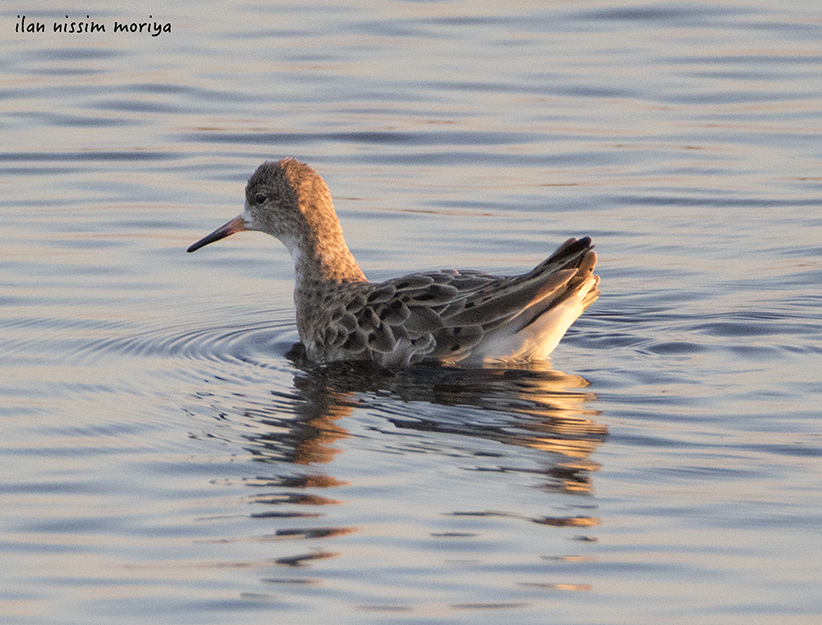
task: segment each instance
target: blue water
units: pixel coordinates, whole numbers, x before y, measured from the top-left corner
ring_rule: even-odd
[[[812,623],[822,614],[822,414],[822,8],[810,2],[385,2],[183,2],[149,9],[105,0],[92,9],[70,2],[2,7],[0,46],[0,419],[0,620],[9,624],[230,623]],[[310,368],[296,358],[291,259],[277,240],[246,232],[187,256],[184,248],[240,212],[245,180],[263,160],[294,156],[316,167],[330,185],[349,245],[369,278],[380,280],[413,270],[453,267],[512,273],[530,269],[568,237],[590,235],[596,241],[603,295],[575,324],[548,362],[517,368],[472,370],[425,367],[390,373],[345,366]],[[170,24],[170,32],[113,32],[114,22]],[[103,24],[105,32],[55,33],[53,23]],[[14,32],[23,15],[46,32]]]

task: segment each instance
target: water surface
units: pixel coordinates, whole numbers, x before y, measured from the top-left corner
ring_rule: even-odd
[[[104,1],[94,9],[50,2],[3,10],[0,127],[0,178],[3,242],[0,252],[0,550],[0,615],[9,623],[441,622],[594,623],[812,623],[822,614],[820,369],[822,281],[822,10],[807,2],[539,2],[245,3],[226,0],[150,9],[171,33],[113,33],[111,24],[148,21],[142,9]],[[311,163],[329,182],[350,246],[370,279],[379,280],[413,270],[457,266],[513,274],[533,267],[569,236],[592,235],[598,247],[603,296],[574,326],[546,364],[477,370],[422,367],[399,373],[349,366],[311,367],[296,357],[290,258],[281,244],[259,233],[243,233],[187,256],[185,247],[240,212],[244,182],[261,161],[290,155]],[[106,33],[54,33],[67,15],[107,25]],[[22,14],[47,26],[44,33],[14,32]]]

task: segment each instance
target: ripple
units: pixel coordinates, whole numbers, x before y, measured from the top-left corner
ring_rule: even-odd
[[[248,314],[254,320],[228,326],[223,323],[216,325],[199,323],[194,325],[160,326],[134,334],[115,336],[107,339],[90,342],[75,354],[80,361],[97,358],[105,354],[147,357],[240,363],[257,367],[271,367],[276,360],[281,360],[298,338],[292,322],[282,319],[287,313],[276,312],[272,314],[268,311]],[[265,320],[255,319],[261,316],[271,317]]]
[[[16,368],[18,376],[7,380],[4,386],[8,395],[16,397],[14,407],[39,406],[41,412],[46,409],[38,398],[48,396],[99,401],[105,396],[118,403],[148,397],[164,388],[173,389],[174,381],[233,380],[244,385],[270,380],[272,371],[292,370],[292,364],[284,357],[298,339],[290,311],[249,311],[239,306],[205,312],[199,319],[188,323],[174,323],[174,319],[155,310],[153,318],[136,321],[59,316],[19,317],[1,320],[0,347],[8,364]]]

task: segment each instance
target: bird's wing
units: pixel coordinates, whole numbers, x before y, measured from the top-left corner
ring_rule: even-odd
[[[549,258],[529,273],[518,276],[497,276],[475,271],[445,270],[412,274],[371,285],[358,284],[360,291],[332,318],[331,341],[351,354],[374,352],[382,353],[384,362],[435,359],[459,359],[487,335],[501,327],[511,324],[516,326],[510,331],[515,332],[531,323],[543,312],[560,301],[581,270],[595,261],[589,239],[569,239]]]

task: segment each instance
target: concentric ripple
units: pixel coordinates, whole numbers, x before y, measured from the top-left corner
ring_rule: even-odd
[[[76,353],[76,358],[80,361],[112,355],[170,359],[205,360],[222,363],[239,363],[256,367],[273,367],[299,339],[288,311],[247,311],[244,320],[224,318],[218,322],[210,319],[184,324],[168,325],[156,322],[153,327],[133,333],[119,331],[117,335],[88,343]]]

